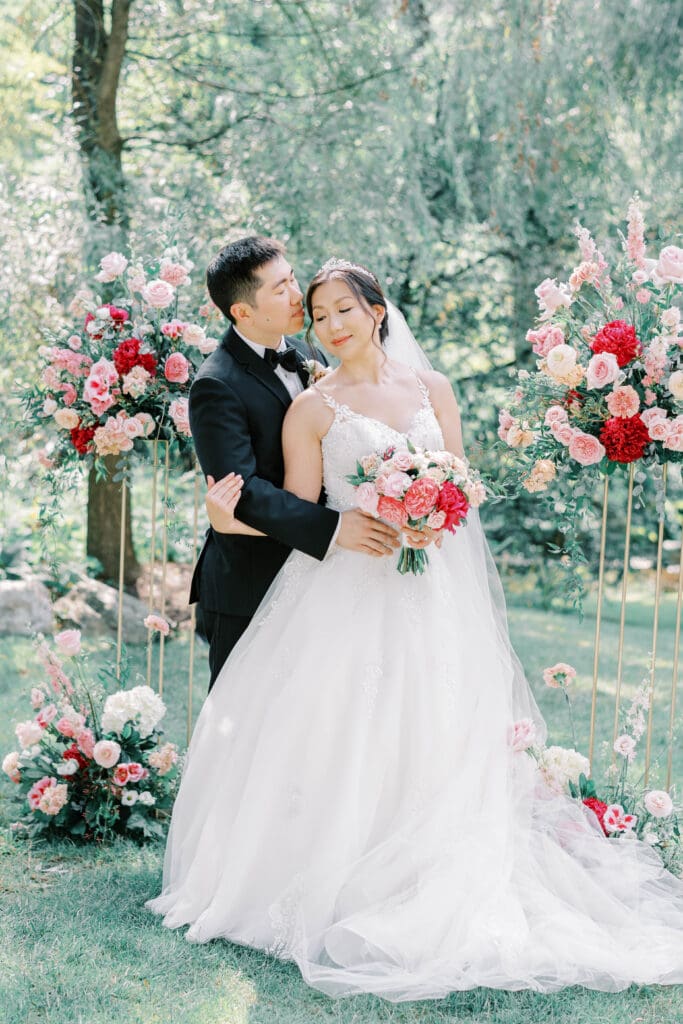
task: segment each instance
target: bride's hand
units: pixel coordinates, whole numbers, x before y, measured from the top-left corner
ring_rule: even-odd
[[[213,528],[220,533],[233,533],[238,532],[234,511],[241,495],[243,480],[241,476],[231,473],[216,483],[212,476],[207,477],[208,490],[206,495],[205,502],[209,520]]]
[[[432,530],[427,527],[421,530],[415,530],[405,526],[402,531],[408,542],[408,546],[413,548],[422,549],[434,542],[440,549],[443,538],[442,532]]]

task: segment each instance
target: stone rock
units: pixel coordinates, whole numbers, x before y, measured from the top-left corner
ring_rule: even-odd
[[[29,636],[38,632],[51,633],[53,626],[53,614],[49,591],[45,585],[38,580],[1,580],[0,585],[0,635],[20,635]]]
[[[70,591],[53,604],[54,614],[59,620],[62,628],[77,628],[82,630],[85,638],[116,637],[118,618],[118,589],[87,577],[82,577]],[[125,593],[123,597],[123,640],[126,645],[135,644],[147,643],[147,629],[142,623],[148,612],[147,606],[137,598]]]

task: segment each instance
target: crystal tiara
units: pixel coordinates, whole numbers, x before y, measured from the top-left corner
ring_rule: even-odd
[[[330,271],[339,270],[352,270],[361,273],[374,279],[375,275],[367,268],[344,259],[333,257],[325,262],[318,270],[317,274]]]

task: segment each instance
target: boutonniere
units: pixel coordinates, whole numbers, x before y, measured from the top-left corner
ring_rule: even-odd
[[[327,375],[331,370],[331,368],[325,366],[317,360],[313,359],[307,359],[309,360],[304,360],[303,365],[308,375],[308,386],[315,383]]]

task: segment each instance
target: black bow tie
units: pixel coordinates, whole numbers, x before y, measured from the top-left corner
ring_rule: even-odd
[[[267,363],[275,369],[278,365],[290,372],[296,372],[298,367],[296,349],[292,347],[287,347],[281,352],[266,348],[264,358]]]

